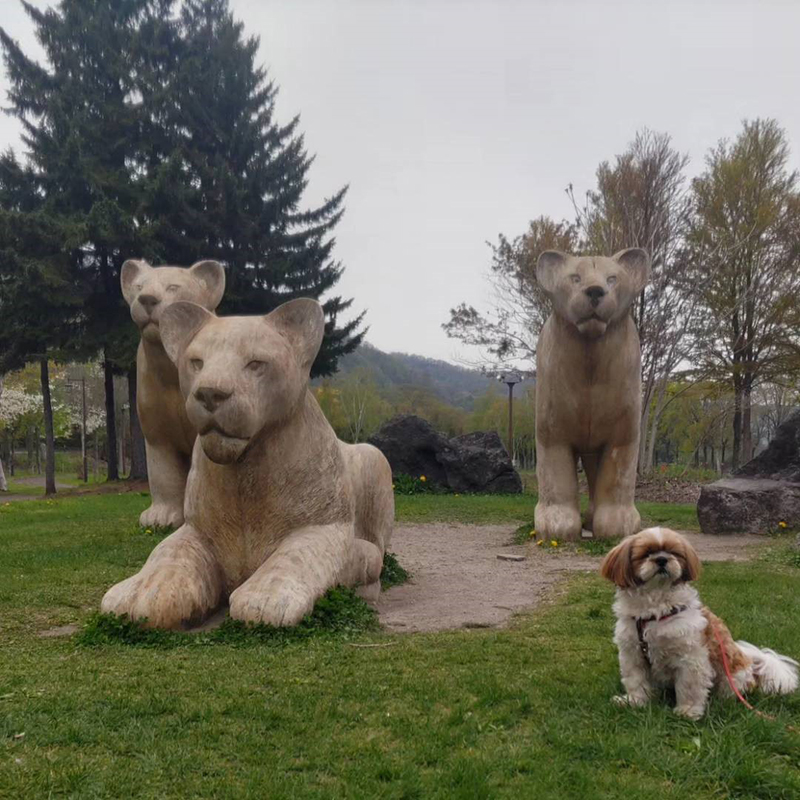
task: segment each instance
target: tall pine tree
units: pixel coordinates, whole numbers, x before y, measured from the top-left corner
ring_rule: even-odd
[[[265,313],[298,296],[320,298],[327,318],[325,340],[312,372],[316,375],[334,373],[338,357],[356,348],[363,337],[362,316],[340,325],[340,316],[353,302],[336,295],[323,297],[338,283],[343,266],[332,259],[332,231],[342,215],[346,186],[317,208],[303,210],[301,203],[313,159],[306,152],[297,117],[281,127],[274,119],[276,87],[257,64],[258,37],[245,37],[242,24],[232,17],[227,0],[185,0],[181,11],[178,59],[159,91],[164,103],[160,115],[169,122],[171,156],[151,173],[146,209],[148,236],[162,261],[187,265],[201,258],[215,258],[227,266],[227,286],[220,313]]]
[[[119,269],[130,254],[150,255],[136,219],[143,191],[142,156],[145,140],[158,141],[151,128],[148,98],[141,91],[140,81],[157,70],[171,52],[171,0],[63,0],[56,8],[43,11],[23,1],[45,53],[46,67],[33,60],[0,28],[0,40],[11,88],[8,94],[11,112],[21,120],[36,193],[45,199],[47,213],[65,234],[59,250],[70,251],[78,267],[84,299],[83,347],[102,352],[105,376],[109,479],[117,479],[116,426],[113,373],[132,372],[136,339],[120,289]]]

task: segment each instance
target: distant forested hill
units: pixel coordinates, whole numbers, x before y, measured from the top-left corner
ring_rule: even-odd
[[[475,399],[485,394],[488,387],[500,392],[501,388],[496,381],[483,375],[479,371],[458,366],[439,360],[401,353],[386,353],[365,342],[354,352],[340,359],[337,377],[345,377],[352,372],[364,370],[369,373],[379,388],[412,387],[427,390],[449,404],[472,411]]]

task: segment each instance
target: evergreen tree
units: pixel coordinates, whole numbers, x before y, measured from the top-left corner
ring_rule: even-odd
[[[144,143],[146,136],[151,150],[158,137],[152,134],[150,99],[141,92],[141,83],[158,70],[170,51],[172,0],[63,0],[55,9],[41,10],[22,2],[45,52],[47,68],[34,61],[0,28],[0,33],[10,85],[10,111],[21,120],[31,166],[30,176],[37,195],[45,199],[46,212],[64,234],[55,252],[68,251],[78,270],[84,303],[82,346],[102,350],[105,373],[109,480],[118,477],[113,372],[130,372],[135,356],[135,337],[120,289],[119,269],[130,254],[149,254],[135,217],[141,203]]]
[[[285,301],[302,296],[321,299],[327,318],[325,338],[312,374],[319,375],[334,373],[338,357],[355,349],[363,337],[359,327],[364,315],[339,326],[339,317],[353,302],[337,296],[321,298],[338,283],[343,267],[331,258],[334,242],[331,232],[342,215],[346,186],[317,208],[302,211],[301,203],[313,159],[306,152],[297,117],[282,127],[274,119],[276,87],[257,64],[258,37],[245,37],[242,24],[233,19],[226,0],[185,0],[181,13],[178,58],[158,92],[163,101],[159,117],[169,120],[171,156],[151,173],[146,209],[149,236],[161,262],[187,264],[203,258],[215,258],[227,266],[227,290],[220,311],[225,314],[267,313]]]

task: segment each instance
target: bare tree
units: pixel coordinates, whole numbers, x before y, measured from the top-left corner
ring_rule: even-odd
[[[650,253],[653,267],[651,282],[642,292],[633,310],[642,346],[643,395],[639,463],[640,474],[651,471],[659,423],[665,405],[667,385],[675,370],[687,356],[689,343],[685,333],[696,306],[696,296],[684,279],[685,266],[682,256],[689,215],[690,201],[685,173],[689,158],[672,147],[670,135],[645,130],[639,132],[623,154],[616,156],[614,164],[602,163],[597,170],[597,189],[587,193],[582,207],[577,203],[571,185],[567,191],[573,202],[586,251],[610,254],[627,247],[642,247]]]
[[[2,458],[0,458],[0,491],[8,491],[8,488],[3,467]],[[3,389],[3,383],[4,379],[2,375],[0,375],[0,397],[2,397]]]
[[[535,278],[535,269],[538,256],[543,250],[552,249],[574,252],[578,246],[577,231],[574,225],[542,216],[530,222],[528,231],[512,240],[501,234],[496,244],[488,243],[493,253],[488,278],[491,289],[491,305],[488,312],[483,313],[464,303],[451,310],[450,320],[442,326],[449,337],[482,349],[478,364],[485,369],[499,369],[502,365],[515,362],[532,366],[535,361],[536,343],[540,329],[550,312],[550,303]]]
[[[752,425],[752,394],[763,381],[784,379],[790,366],[789,349],[798,336],[794,326],[800,289],[800,199],[796,190],[797,174],[788,170],[789,149],[785,133],[774,120],[747,121],[735,142],[722,141],[707,155],[705,172],[693,181],[693,220],[689,237],[691,277],[704,309],[693,321],[695,362],[705,373],[732,386],[734,403],[732,465],[734,469],[753,456]]]

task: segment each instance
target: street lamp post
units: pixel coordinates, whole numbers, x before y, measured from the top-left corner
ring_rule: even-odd
[[[523,377],[518,373],[502,373],[498,376],[498,380],[508,386],[509,409],[508,410],[508,451],[514,466],[516,466],[516,460],[514,448],[513,423],[513,390],[515,385],[523,381]]]

